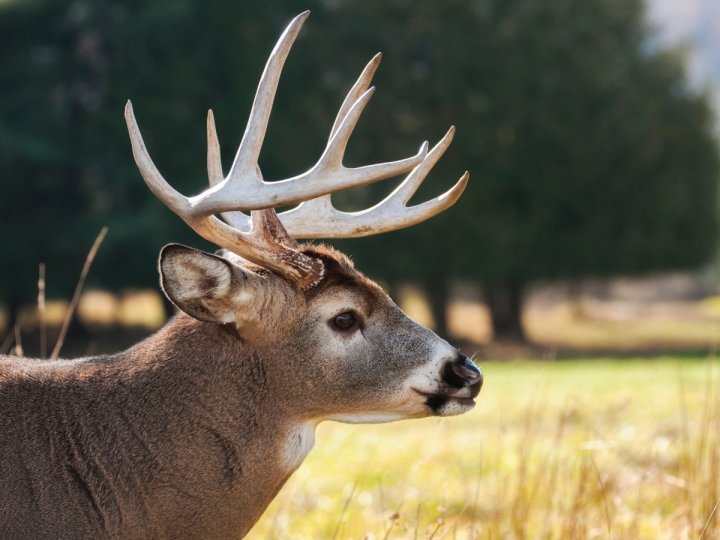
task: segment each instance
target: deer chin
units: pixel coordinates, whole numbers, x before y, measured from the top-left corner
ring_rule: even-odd
[[[411,418],[411,415],[400,412],[353,412],[331,415],[325,419],[328,420],[351,424],[372,424],[392,422]]]
[[[434,416],[454,416],[466,413],[473,409],[476,405],[475,398],[478,394],[480,390],[481,384],[476,384],[457,392],[453,393],[433,392],[428,392],[413,388],[413,391],[423,398],[425,406],[429,408]]]
[[[426,405],[432,410],[434,415],[443,417],[448,416],[454,416],[466,413],[473,409],[476,403],[473,398],[462,398],[438,394],[430,396],[426,399]]]

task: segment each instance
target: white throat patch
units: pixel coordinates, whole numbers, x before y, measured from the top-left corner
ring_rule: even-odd
[[[284,457],[286,467],[291,471],[296,470],[304,460],[312,449],[315,442],[315,438],[316,422],[306,422],[297,425],[291,429],[286,443]]]

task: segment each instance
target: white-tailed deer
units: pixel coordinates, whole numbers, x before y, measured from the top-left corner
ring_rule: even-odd
[[[0,357],[0,538],[43,538],[242,538],[313,446],[315,426],[321,421],[382,422],[433,415],[446,416],[470,411],[483,382],[476,365],[432,332],[409,319],[374,282],[360,274],[345,256],[329,247],[298,243],[295,239],[363,236],[408,226],[433,216],[453,204],[466,186],[467,172],[451,190],[433,200],[408,208],[406,203],[451,142],[452,130],[429,152],[425,143],[417,155],[403,160],[351,169],[342,165],[343,152],[351,132],[373,91],[368,85],[380,59],[377,55],[367,66],[341,106],[324,153],[312,169],[298,177],[267,183],[261,177],[257,162],[282,65],[308,13],[294,18],[273,50],[260,81],[248,125],[228,176],[223,178],[212,113],[208,117],[208,171],[211,187],[198,196],[186,198],[169,186],[148,156],[129,102],[125,111],[135,160],[150,190],[199,234],[225,250],[217,256],[179,245],[168,245],[161,251],[159,267],[163,291],[182,312],[152,337],[119,354],[64,361],[48,361]],[[367,211],[349,214],[334,209],[329,194],[407,172],[408,176],[387,199]],[[272,208],[297,203],[301,205],[278,216]]]

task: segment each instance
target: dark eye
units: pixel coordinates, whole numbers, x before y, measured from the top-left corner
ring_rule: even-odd
[[[356,326],[358,321],[355,315],[351,312],[345,312],[336,316],[333,321],[333,326],[337,329],[345,331],[349,330]]]

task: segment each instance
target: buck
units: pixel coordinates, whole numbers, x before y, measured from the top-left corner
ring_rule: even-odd
[[[201,236],[224,249],[215,255],[172,243],[162,249],[158,263],[162,290],[180,311],[162,330],[126,351],[114,355],[55,361],[0,357],[0,536],[5,539],[26,538],[238,538],[244,536],[313,446],[316,424],[328,420],[359,423],[454,415],[470,411],[483,382],[479,368],[440,337],[409,319],[378,285],[357,271],[347,257],[331,248],[296,241],[307,238],[359,237],[409,226],[441,212],[456,201],[467,184],[467,172],[449,192],[411,208],[406,203],[451,142],[453,129],[429,152],[424,143],[417,155],[393,162],[346,169],[341,160],[351,132],[374,90],[368,86],[381,56],[371,59],[341,106],[322,157],[309,172],[282,181],[264,182],[257,163],[282,66],[308,12],[293,19],[272,51],[260,81],[246,129],[228,176],[223,178],[218,141],[211,111],[207,120],[209,190],[188,199],[170,187],[151,160],[128,101],[125,113],[135,160],[149,189]],[[377,206],[357,213],[341,212],[331,205],[331,193],[409,172],[397,189]],[[276,215],[275,207],[298,204],[295,208]]]

